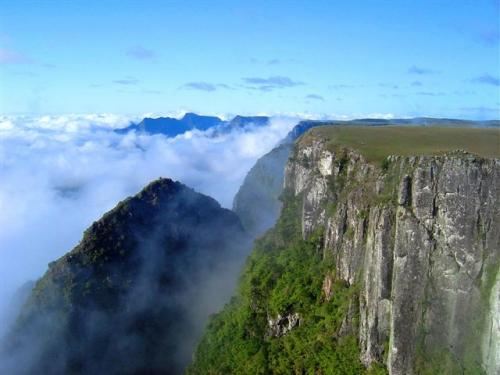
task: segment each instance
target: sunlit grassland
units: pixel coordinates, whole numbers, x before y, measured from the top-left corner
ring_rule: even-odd
[[[413,156],[426,155],[438,155],[458,150],[463,150],[483,157],[492,158],[500,157],[500,128],[465,128],[406,126],[322,126],[312,129],[301,138],[300,142],[309,142],[315,138],[326,139],[330,147],[343,146],[359,151],[369,162],[380,163],[389,155]]]

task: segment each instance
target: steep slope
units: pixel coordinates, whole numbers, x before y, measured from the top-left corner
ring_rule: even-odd
[[[246,231],[255,238],[261,235],[275,224],[280,212],[282,204],[279,198],[283,189],[284,169],[295,140],[307,130],[324,123],[316,121],[300,121],[274,149],[257,160],[256,164],[254,165],[245,178],[233,201],[233,211],[239,216]]]
[[[194,129],[202,130],[206,130],[221,124],[223,122],[220,118],[213,116],[206,116],[200,115],[193,113],[187,113],[183,116],[182,121],[190,127]]]
[[[284,175],[284,166],[289,155],[291,144],[282,144],[271,151],[259,159],[246,176],[244,181],[233,201],[233,210],[239,217],[244,227],[251,236],[255,238],[274,225],[281,209],[281,203],[278,197],[281,195]]]
[[[454,128],[460,127],[475,128],[500,128],[500,121],[474,121],[450,119],[422,118],[414,118],[412,119],[361,119],[346,121],[302,121],[293,128],[277,147],[267,154],[261,157],[246,177],[233,202],[233,209],[241,219],[245,229],[256,236],[260,235],[272,226],[277,220],[281,203],[278,198],[282,192],[283,180],[283,172],[287,159],[286,152],[291,153],[293,142],[310,129],[321,126],[334,126],[338,127],[353,126],[369,126],[377,129],[381,126],[417,126],[423,129],[439,127]],[[403,152],[404,148],[411,149],[408,145],[401,144],[399,149],[394,151]],[[370,144],[368,134],[362,134],[363,142]],[[462,144],[452,142],[451,146],[462,148],[464,141]],[[463,138],[466,146],[472,146],[467,141],[467,133]],[[481,149],[481,144],[477,142],[477,148],[471,151],[476,152]],[[358,135],[352,135],[351,141],[355,141]],[[476,136],[473,131],[471,136]],[[441,131],[446,132],[448,128]],[[361,144],[359,142],[353,146]],[[425,143],[421,144],[425,147]]]
[[[229,120],[228,127],[231,128],[244,128],[250,125],[257,126],[262,126],[267,125],[269,121],[269,117],[265,116],[244,116],[236,115],[230,122]]]
[[[282,204],[279,198],[283,190],[284,171],[286,163],[296,140],[309,129],[320,126],[337,126],[345,124],[355,124],[355,122],[343,121],[318,121],[306,120],[298,123],[273,150],[258,159],[245,178],[233,201],[233,211],[239,216],[246,231],[255,238],[261,235],[275,224],[278,218]],[[388,125],[386,119],[382,122],[374,120],[358,120],[373,125]]]
[[[229,121],[224,122],[213,131],[213,136],[217,136],[228,133],[232,131],[250,131],[256,128],[261,127],[268,125],[270,118],[266,116],[242,116],[238,115]]]
[[[480,157],[462,151],[418,156],[382,156],[391,150],[381,139],[375,159],[368,148],[343,145],[336,132],[318,128],[310,131],[300,139],[286,166],[282,213],[275,227],[259,240],[247,263],[237,294],[221,313],[212,318],[188,370],[190,374],[225,373],[265,374],[309,373],[334,374],[458,374],[497,374],[500,369],[500,335],[498,302],[500,298],[500,160]],[[498,144],[498,130],[493,130],[488,144]],[[443,144],[453,143],[453,139],[442,137]]]
[[[215,200],[200,194],[181,184],[168,179],[158,179],[136,195],[120,203],[86,231],[81,242],[69,253],[49,265],[49,270],[37,283],[21,313],[4,349],[1,373],[90,374],[180,373],[188,360],[209,313],[216,311],[230,294],[247,247],[247,238],[236,215],[220,206]]]

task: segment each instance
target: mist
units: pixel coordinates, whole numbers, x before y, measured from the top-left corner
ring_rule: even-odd
[[[200,192],[213,197],[224,207],[230,207],[233,198],[248,171],[259,157],[274,147],[296,123],[297,119],[273,118],[268,126],[248,128],[213,137],[210,132],[192,131],[172,139],[163,136],[132,133],[120,135],[111,131],[139,118],[108,115],[69,115],[69,116],[17,117],[0,117],[0,239],[0,269],[3,279],[0,289],[0,320],[6,323],[15,313],[15,306],[23,297],[15,294],[25,283],[40,277],[47,268],[47,264],[71,250],[79,241],[85,228],[126,197],[135,193],[152,180],[162,176],[178,180]],[[8,324],[0,326],[0,335],[4,334]]]
[[[36,296],[23,309],[18,322],[8,337],[4,348],[0,348],[0,373],[29,374],[36,372],[51,374],[79,373],[90,374],[180,373],[191,359],[194,348],[210,314],[219,310],[232,294],[238,272],[250,248],[250,241],[236,215],[227,209],[221,209],[216,201],[170,180],[162,179],[149,184],[140,194],[122,204],[89,228],[85,235],[84,248],[52,265],[42,284],[38,285]],[[107,250],[102,256],[96,255],[103,247]]]

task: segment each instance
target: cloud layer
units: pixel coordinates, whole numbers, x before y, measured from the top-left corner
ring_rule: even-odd
[[[440,73],[440,71],[432,69],[421,67],[414,65],[408,69],[408,73],[410,74],[423,75],[436,74]]]
[[[208,82],[202,81],[198,81],[194,82],[187,82],[179,88],[183,89],[196,90],[210,92],[214,91],[218,89],[230,89],[230,86],[225,84],[220,83],[216,84]]]
[[[316,94],[310,94],[305,97],[307,99],[309,99],[323,101],[324,101],[324,97],[320,95]]]
[[[483,84],[496,86],[500,86],[500,79],[489,74],[484,74],[482,75],[477,77],[472,80],[473,82]]]
[[[140,45],[135,45],[137,46],[132,47],[126,51],[126,55],[129,57],[140,60],[152,60],[156,58],[157,56],[156,52],[150,49],[148,49]]]
[[[137,78],[132,76],[127,76],[121,79],[114,80],[113,83],[123,85],[137,85],[139,82]]]
[[[303,85],[303,82],[297,81],[285,76],[272,76],[267,78],[259,77],[247,77],[242,79],[246,84],[250,85],[250,88],[256,89],[262,91],[271,91],[271,90],[287,88]]]
[[[133,133],[122,135],[115,134],[111,129],[124,126],[132,119],[111,115],[21,117],[0,117],[0,211],[0,273],[3,281],[0,287],[0,319],[14,291],[27,280],[38,278],[45,271],[47,263],[69,251],[80,239],[84,229],[127,196],[134,194],[150,181],[161,176],[173,178],[217,199],[224,207],[230,207],[232,199],[247,172],[258,158],[273,147],[295,124],[295,120],[275,118],[269,126],[244,131],[238,130],[214,138],[205,132],[193,131],[172,139],[159,135],[152,136]]]

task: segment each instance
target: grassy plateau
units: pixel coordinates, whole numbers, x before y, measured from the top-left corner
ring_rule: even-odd
[[[457,150],[463,150],[483,157],[492,158],[500,158],[500,128],[462,128],[440,127],[378,126],[323,126],[311,129],[299,142],[309,142],[315,138],[327,139],[332,146],[344,146],[359,151],[369,162],[380,163],[389,155],[413,156],[426,155],[438,155]]]

